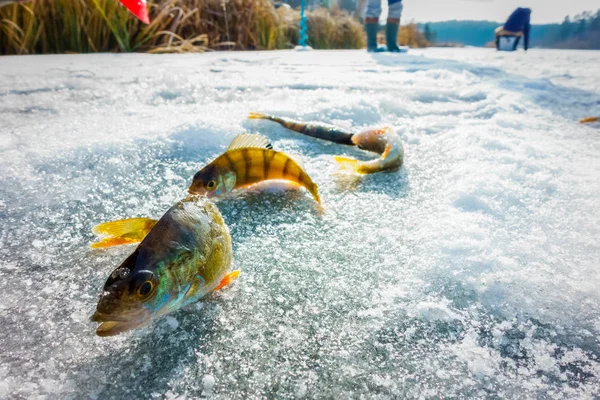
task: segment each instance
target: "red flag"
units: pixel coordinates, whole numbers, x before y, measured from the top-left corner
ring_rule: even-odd
[[[146,0],[120,0],[121,3],[129,10],[140,20],[145,24],[149,24],[149,17],[146,5]]]

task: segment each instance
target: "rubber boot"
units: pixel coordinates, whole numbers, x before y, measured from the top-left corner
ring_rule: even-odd
[[[402,52],[397,43],[398,33],[399,27],[399,23],[392,22],[388,21],[386,24],[386,42],[388,51],[393,52]]]
[[[367,37],[367,52],[383,52],[387,50],[384,46],[379,46],[377,42],[377,33],[379,29],[379,22],[373,23],[366,23],[364,24]]]

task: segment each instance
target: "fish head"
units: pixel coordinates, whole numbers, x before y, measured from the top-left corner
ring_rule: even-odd
[[[356,134],[352,136],[352,142],[356,145],[362,150],[371,151],[376,153],[381,154],[385,151],[386,146],[388,142],[388,138],[387,136],[392,130],[390,127],[387,126],[379,128],[365,130]]]
[[[216,197],[228,193],[234,188],[236,181],[236,173],[230,170],[225,170],[217,167],[213,164],[210,164],[195,174],[191,185],[188,191],[190,194],[199,195],[204,195],[210,197]]]
[[[95,311],[90,320],[101,323],[95,332],[100,336],[113,336],[130,330],[147,326],[151,321],[154,310],[153,306],[156,302],[157,293],[159,289],[159,279],[154,272],[147,270],[136,270],[132,267],[137,256],[137,249],[125,262],[115,269],[106,282]]]

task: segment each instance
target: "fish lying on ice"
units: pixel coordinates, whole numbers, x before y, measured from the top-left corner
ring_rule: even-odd
[[[320,199],[317,186],[305,171],[301,162],[282,152],[273,150],[268,138],[259,134],[242,134],[235,137],[226,151],[194,175],[189,191],[190,194],[205,195],[210,197],[222,195],[234,189],[246,187],[268,180],[282,180],[289,181],[304,187],[312,194],[316,201],[320,204]]]
[[[313,137],[341,144],[355,146],[361,149],[382,155],[379,159],[364,162],[348,157],[335,156],[336,161],[344,168],[362,174],[368,174],[388,170],[396,170],[402,165],[404,157],[404,150],[399,135],[389,127],[367,130],[357,133],[346,131],[332,126],[310,123],[304,123],[259,113],[250,113],[249,119],[263,119],[276,122],[288,129]]]
[[[600,117],[587,117],[579,120],[580,123],[582,124],[587,123],[591,123],[596,122],[600,120]]]
[[[229,272],[232,259],[232,245],[229,230],[216,206],[206,198],[191,196],[174,205],[151,228],[147,219],[131,219],[111,222],[102,224],[104,232],[110,231],[119,234],[130,232],[129,238],[143,237],[142,241],[132,254],[112,272],[105,285],[91,320],[100,323],[95,332],[100,336],[110,336],[149,325],[153,319],[176,310],[201,299],[209,293],[227,285],[239,275],[239,270]]]
[[[331,125],[312,123],[305,123],[284,118],[277,117],[265,114],[251,112],[248,117],[250,119],[264,119],[279,123],[281,125],[286,128],[303,134],[309,136],[341,144],[350,145],[354,145],[352,138],[355,132],[350,132]]]
[[[377,153],[381,155],[378,159],[367,161],[359,161],[349,157],[335,156],[336,161],[341,164],[343,168],[348,168],[360,174],[367,174],[389,170],[395,170],[402,166],[404,157],[404,149],[402,143],[398,134],[389,127],[384,128],[368,130],[353,135],[352,140],[355,145],[361,149]]]

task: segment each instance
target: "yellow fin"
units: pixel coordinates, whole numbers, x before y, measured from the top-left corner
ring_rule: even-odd
[[[318,204],[322,211],[321,201],[320,196],[318,191],[318,187],[315,183],[313,190],[309,190]]]
[[[121,245],[137,243],[142,240],[136,239],[127,238],[119,237],[107,237],[109,238],[104,238],[97,242],[91,244],[90,248],[104,248]]]
[[[335,160],[340,164],[340,168],[344,170],[350,170],[356,172],[358,172],[360,165],[359,161],[355,159],[347,157],[337,156],[335,156]]]
[[[248,116],[249,119],[269,119],[269,116],[265,114],[261,113],[251,112]]]
[[[97,225],[93,228],[93,232],[98,235],[102,235],[116,237],[130,234],[141,235],[145,236],[157,222],[157,220],[146,218],[128,218],[130,219],[125,219],[107,222]]]
[[[391,150],[391,144],[388,143],[382,155],[382,159],[386,159],[389,154]]]
[[[228,285],[236,279],[239,275],[241,271],[239,269],[228,273],[223,278],[219,284],[212,292],[217,291]]]
[[[296,163],[300,168],[309,178],[313,186],[312,187],[296,182],[298,184],[305,187],[313,196],[317,203],[321,203],[320,197],[318,191],[318,185],[312,181],[312,178],[308,174],[305,169],[304,163],[301,157],[295,154],[291,155],[290,154],[281,152],[283,154],[288,157]]]
[[[267,137],[263,135],[259,134],[253,134],[245,133],[236,136],[232,141],[227,150],[227,151],[231,151],[236,149],[247,148],[262,148],[273,149],[272,145]]]
[[[92,248],[99,248],[139,242],[143,240],[144,238],[157,222],[157,220],[146,218],[129,218],[131,219],[126,219],[102,223],[94,227],[93,231],[95,234],[108,237],[98,242],[91,245]]]
[[[579,121],[581,124],[588,123],[596,122],[600,120],[600,117],[588,117],[584,118]]]

